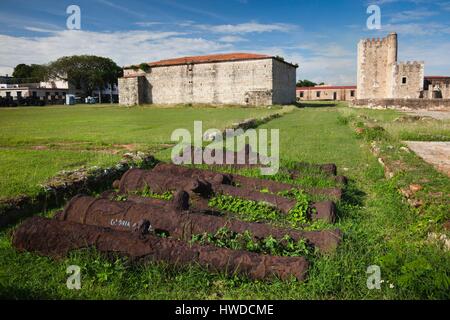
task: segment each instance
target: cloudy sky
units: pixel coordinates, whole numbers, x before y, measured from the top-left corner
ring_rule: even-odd
[[[438,0],[339,0],[335,1],[319,0],[148,0],[144,1],[132,0],[0,0],[0,74],[11,74],[14,66],[20,63],[47,63],[65,55],[82,54],[92,54],[110,57],[120,66],[181,56],[231,52],[252,52],[284,56],[286,60],[300,65],[297,78],[336,84],[352,84],[356,82],[356,47],[359,39],[385,36],[389,32],[394,31],[399,34],[399,60],[425,60],[426,75],[450,75],[450,1]],[[368,30],[366,26],[368,15],[366,11],[370,4],[377,4],[381,7],[382,30]],[[81,30],[67,30],[67,7],[73,4],[81,8]]]

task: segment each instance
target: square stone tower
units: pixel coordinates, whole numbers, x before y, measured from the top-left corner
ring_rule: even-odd
[[[386,38],[380,39],[371,39],[361,40],[358,45],[357,92],[357,99],[384,99],[407,98],[419,98],[423,90],[424,76],[424,62],[415,62],[397,63],[398,47],[397,33],[390,33]]]

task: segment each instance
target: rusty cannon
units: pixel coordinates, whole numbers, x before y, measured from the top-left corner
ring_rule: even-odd
[[[197,148],[193,146],[188,146],[182,150],[182,155],[179,155],[184,160],[188,160],[183,155],[189,155],[190,153],[189,163],[197,163],[198,160],[202,160],[201,164],[208,164],[214,166],[226,166],[234,168],[257,168],[264,165],[261,163],[266,163],[270,158],[253,151],[250,145],[245,144],[244,148],[237,152],[226,150],[222,150],[222,156],[219,160],[219,163],[206,163],[204,160],[204,156],[211,157],[211,160],[217,158],[217,149],[201,148]],[[323,173],[332,176],[337,176],[337,167],[335,163],[316,164],[304,162],[295,162],[291,171],[295,175],[300,176],[308,172]]]
[[[238,185],[258,191],[265,189],[272,193],[276,193],[293,189],[304,190],[307,194],[328,196],[338,200],[342,198],[342,189],[338,188],[306,188],[298,185],[263,179],[253,178],[235,174],[225,174],[207,170],[193,168],[167,163],[160,163],[153,168],[153,172],[165,173],[173,175],[193,178],[205,180],[213,184],[231,184]]]
[[[287,235],[296,241],[303,239],[323,252],[331,252],[335,250],[343,237],[339,230],[316,231],[300,231],[276,227],[266,224],[245,222],[230,218],[200,214],[186,209],[186,203],[189,203],[187,192],[179,191],[172,202],[166,201],[166,205],[161,206],[161,200],[144,198],[124,201],[114,201],[107,198],[96,198],[85,196],[76,196],[67,204],[64,210],[56,215],[56,219],[63,221],[70,221],[85,224],[111,228],[120,231],[134,232],[147,227],[144,223],[149,222],[153,230],[166,234],[174,238],[186,241],[191,241],[193,235],[208,233],[215,234],[220,228],[226,228],[233,232],[242,233],[249,231],[255,239],[261,239],[272,236],[280,240]],[[184,202],[184,206],[179,205]]]
[[[192,194],[196,194],[203,197],[208,197],[212,195],[213,191],[211,183],[207,182],[206,180],[165,174],[141,169],[130,169],[124,174],[120,180],[114,182],[113,187],[118,188],[121,193],[126,193],[138,191],[143,191],[147,188],[156,193],[163,193],[169,191],[180,190],[184,190]]]
[[[134,262],[146,263],[151,262],[165,262],[175,266],[185,266],[193,264],[197,264],[211,271],[232,274],[237,273],[245,275],[252,279],[266,279],[276,277],[287,279],[294,277],[300,281],[304,280],[310,263],[303,257],[281,257],[264,255],[243,251],[220,248],[208,245],[193,245],[182,241],[160,237],[150,234],[145,234],[144,230],[135,233],[123,232],[107,228],[68,221],[62,221],[40,217],[33,217],[24,221],[14,232],[12,242],[13,246],[20,251],[27,251],[50,257],[59,258],[67,255],[70,251],[90,247],[96,248],[99,252],[107,254],[114,254],[128,258]]]
[[[123,194],[141,192],[148,188],[153,192],[163,193],[166,192],[173,192],[176,190],[185,190],[192,195],[196,195],[205,198],[209,198],[215,194],[222,194],[253,201],[259,201],[271,204],[278,209],[281,213],[288,214],[297,204],[296,200],[281,196],[272,194],[264,193],[247,188],[234,186],[223,184],[212,184],[207,181],[200,178],[191,178],[180,175],[173,175],[169,173],[156,172],[147,170],[136,169],[132,169],[125,173],[120,181],[113,184],[118,188],[120,193]],[[336,207],[334,203],[329,201],[313,203],[311,206],[316,213],[311,217],[315,220],[320,219],[331,223],[335,221],[336,215]]]

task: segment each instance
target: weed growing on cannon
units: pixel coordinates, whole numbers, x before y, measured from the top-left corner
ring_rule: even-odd
[[[159,199],[168,201],[173,199],[173,194],[171,191],[167,191],[163,193],[156,193],[151,190],[148,186],[146,186],[143,191],[136,193],[139,195],[143,197]]]
[[[110,200],[114,201],[121,202],[127,201],[128,199],[129,198],[125,195],[116,195]]]
[[[232,196],[222,195],[218,195],[209,200],[208,206],[236,214],[243,220],[253,222],[266,220],[273,221],[278,221],[284,215],[273,206],[267,203],[237,198]],[[307,195],[301,191],[295,189],[288,191],[279,193],[279,195],[286,196],[288,195],[297,200],[296,205],[288,212],[287,219],[290,223],[294,227],[308,222],[308,213],[312,210],[309,206],[309,200]]]
[[[307,223],[308,218],[308,214],[314,209],[310,208],[310,203],[308,195],[301,190],[297,189],[290,189],[292,190],[279,192],[278,195],[292,198],[296,199],[297,202],[294,208],[289,211],[289,215],[288,219],[294,227],[295,226]]]
[[[246,231],[242,234],[234,232],[225,227],[218,230],[215,234],[207,233],[192,236],[191,243],[196,243],[205,245],[208,244],[235,250],[245,250],[256,253],[273,255],[278,256],[307,256],[312,254],[312,250],[303,238],[298,241],[296,241],[287,235],[280,240],[278,240],[270,236],[260,240],[255,240],[250,232]]]
[[[211,198],[208,204],[211,207],[219,209],[225,211],[231,212],[239,215],[243,220],[252,222],[256,221],[267,220],[277,220],[279,216],[279,212],[273,207],[266,203],[257,202],[255,201],[242,199],[231,196],[223,195],[216,195],[215,197]]]

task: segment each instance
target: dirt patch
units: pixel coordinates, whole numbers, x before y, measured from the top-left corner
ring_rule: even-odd
[[[32,146],[31,149],[34,150],[39,150],[37,151],[42,150],[47,150],[50,148],[47,146],[40,145],[38,146]]]
[[[114,144],[113,146],[114,148],[118,148],[129,151],[133,151],[137,150],[139,146],[136,144]]]
[[[413,151],[426,162],[432,165],[439,171],[445,174],[450,177],[450,142],[419,142],[407,141],[403,143],[407,144],[409,148]]]
[[[431,111],[423,110],[419,110],[417,111],[413,111],[407,112],[408,114],[419,117],[424,118],[431,118],[439,120],[446,120],[450,119],[450,111]]]

